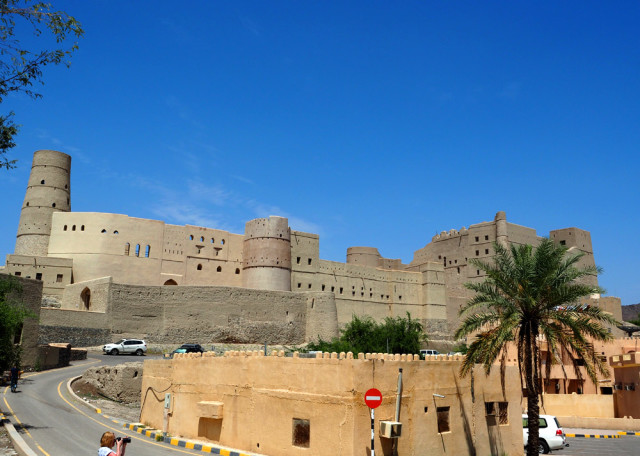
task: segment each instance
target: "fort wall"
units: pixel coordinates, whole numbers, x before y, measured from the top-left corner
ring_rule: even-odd
[[[12,292],[7,295],[7,302],[10,304],[22,304],[28,310],[33,313],[34,318],[27,318],[24,320],[21,334],[16,335],[14,340],[20,343],[22,350],[21,361],[23,367],[27,366],[31,367],[36,365],[39,356],[37,347],[39,331],[38,320],[41,314],[41,310],[40,306],[42,298],[42,282],[36,280],[0,274],[0,280],[11,280],[15,281],[20,289]]]
[[[83,328],[106,331],[110,335],[109,339],[123,337],[141,337],[152,343],[183,343],[187,341],[241,343],[298,344],[319,338],[330,339],[338,335],[335,301],[332,294],[312,292],[298,293],[258,290],[235,287],[211,287],[199,286],[181,287],[129,285],[114,283],[109,277],[71,285],[65,291],[61,309],[48,309],[42,314],[41,323],[46,336],[42,342],[60,342],[61,333],[67,337],[75,331]],[[84,341],[74,338],[74,343],[80,346],[93,345],[97,336],[103,337],[106,332],[88,331],[85,336],[90,340]]]
[[[227,352],[223,358],[208,353],[176,355],[173,360],[151,360],[144,363],[141,421],[162,430],[164,395],[154,393],[162,390],[171,394],[168,428],[169,434],[210,441],[248,451],[286,456],[307,453],[318,455],[359,455],[369,451],[371,435],[369,410],[364,401],[364,393],[373,386],[382,392],[383,402],[375,411],[375,447],[384,454],[391,450],[391,440],[379,436],[380,421],[394,421],[399,368],[403,370],[403,391],[400,412],[402,435],[397,441],[399,454],[467,455],[476,454],[522,454],[520,387],[516,368],[505,370],[505,390],[502,392],[498,371],[488,377],[476,371],[472,393],[471,377],[459,378],[460,361],[453,358],[437,358],[421,361],[411,355],[345,354],[316,354],[317,358],[284,357],[281,351],[269,356],[257,352]],[[501,416],[487,416],[485,403],[503,403]],[[300,428],[306,430],[304,436],[295,433]]]
[[[181,285],[216,285],[241,286],[242,248],[243,236],[224,231],[186,225],[182,226],[168,225],[160,221],[141,219],[119,214],[89,213],[56,213],[52,219],[52,233],[49,249],[49,257],[72,258],[74,266],[74,281],[80,282],[99,277],[112,276],[115,282],[144,285],[163,285],[169,280]]]
[[[12,275],[39,280],[43,285],[43,295],[61,297],[64,291],[64,287],[70,284],[72,279],[72,267],[73,263],[71,259],[42,256],[16,255],[7,255],[6,262],[5,272]]]

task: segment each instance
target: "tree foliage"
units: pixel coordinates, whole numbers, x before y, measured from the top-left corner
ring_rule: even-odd
[[[608,375],[608,368],[594,351],[593,340],[606,341],[612,337],[604,324],[618,324],[613,318],[598,307],[578,304],[580,298],[603,291],[599,287],[586,284],[583,279],[601,272],[597,267],[578,267],[577,263],[584,253],[570,254],[565,247],[545,238],[536,249],[529,245],[512,245],[509,249],[494,243],[495,255],[492,261],[471,260],[472,264],[486,273],[486,279],[482,282],[464,284],[477,294],[461,309],[460,314],[465,316],[455,338],[475,335],[461,368],[461,375],[467,375],[477,363],[483,364],[487,373],[498,360],[503,368],[509,344],[515,344],[523,388],[526,392],[529,421],[528,455],[537,454],[539,437],[539,396],[542,392],[543,356],[545,361],[544,377],[549,379],[551,366],[563,358],[571,360],[578,379],[582,379],[581,364],[592,381],[597,382],[597,374]],[[541,353],[541,341],[546,341],[547,350]]]
[[[56,65],[63,64],[69,67],[71,54],[78,48],[77,42],[67,43],[70,37],[80,38],[84,32],[80,23],[73,17],[62,11],[55,11],[50,4],[28,0],[0,0],[0,104],[11,92],[21,92],[34,99],[43,97],[33,86],[43,84],[43,68],[48,65]],[[18,133],[18,126],[12,122],[13,111],[0,116],[0,168],[14,168],[16,160],[9,160],[5,154],[15,146],[14,136]],[[32,47],[27,49],[16,35],[17,30],[22,30],[24,26],[28,27],[45,48]]]
[[[36,316],[30,311],[20,302],[15,299],[15,296],[19,295],[21,288],[20,284],[16,279],[11,276],[2,276],[0,279],[0,374],[10,367],[20,362],[20,346],[14,343],[14,337],[21,330],[23,323],[26,318],[33,318]]]
[[[419,321],[412,319],[408,312],[406,318],[398,317],[394,318],[388,317],[380,324],[375,322],[369,317],[359,317],[354,315],[351,322],[346,325],[339,338],[335,338],[330,342],[319,339],[317,343],[310,343],[307,349],[329,352],[378,353],[418,354],[422,344],[428,340],[423,326]]]

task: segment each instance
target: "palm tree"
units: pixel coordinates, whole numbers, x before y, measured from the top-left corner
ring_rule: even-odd
[[[597,286],[590,285],[583,279],[595,276],[602,271],[595,267],[578,267],[577,263],[584,253],[572,254],[567,248],[544,238],[536,248],[529,245],[512,245],[508,248],[496,243],[494,247],[496,253],[492,260],[484,261],[474,259],[470,262],[487,274],[484,282],[466,283],[465,287],[477,293],[459,310],[465,317],[456,333],[456,338],[475,335],[460,369],[461,376],[467,375],[476,364],[483,364],[487,375],[498,358],[503,368],[507,347],[512,343],[516,344],[522,387],[526,391],[529,428],[527,456],[537,454],[539,450],[539,398],[542,380],[540,346],[541,340],[546,340],[550,357],[547,361],[546,378],[550,375],[550,364],[557,362],[563,352],[571,358],[578,380],[582,378],[577,361],[581,359],[588,376],[597,384],[597,373],[608,376],[608,367],[594,352],[593,340],[605,341],[613,338],[604,324],[618,324],[613,318],[597,306],[579,305],[578,300],[591,294],[604,292]]]

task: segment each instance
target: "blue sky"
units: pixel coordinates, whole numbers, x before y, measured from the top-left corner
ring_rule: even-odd
[[[33,151],[50,148],[72,154],[72,210],[110,212],[180,224],[194,224],[242,233],[246,220],[271,215],[288,216],[292,229],[319,233],[321,258],[345,262],[347,246],[376,246],[383,256],[407,261],[438,232],[493,219],[496,211],[506,210],[508,220],[547,235],[549,230],[574,226],[590,231],[597,263],[605,269],[599,283],[625,304],[640,303],[640,222],[638,178],[640,171],[640,2],[612,2],[300,1],[248,2],[224,1],[75,1],[53,2],[82,22],[86,32],[70,68],[46,67],[41,101],[15,94],[2,102],[3,113],[13,109],[22,128],[11,157],[19,160],[18,170],[0,172],[1,206],[0,256],[12,252]]]

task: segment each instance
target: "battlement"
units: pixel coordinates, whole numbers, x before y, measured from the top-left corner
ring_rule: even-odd
[[[464,355],[454,355],[452,356],[443,354],[437,355],[429,355],[422,361],[419,355],[411,354],[364,353],[358,353],[354,358],[354,353],[350,352],[315,352],[315,358],[301,358],[300,353],[296,351],[291,357],[286,356],[284,350],[272,350],[269,356],[265,355],[264,351],[260,350],[244,351],[237,351],[227,351],[220,357],[225,358],[231,357],[284,358],[292,360],[305,359],[340,360],[374,361],[379,360],[385,361],[406,362],[445,362],[456,361],[460,362],[464,359]],[[213,358],[217,357],[216,352],[205,352],[203,353],[176,353],[173,359],[190,359]]]
[[[448,231],[443,231],[439,234],[432,237],[432,242],[463,236],[468,235],[468,229],[464,226],[459,230],[452,229]]]

